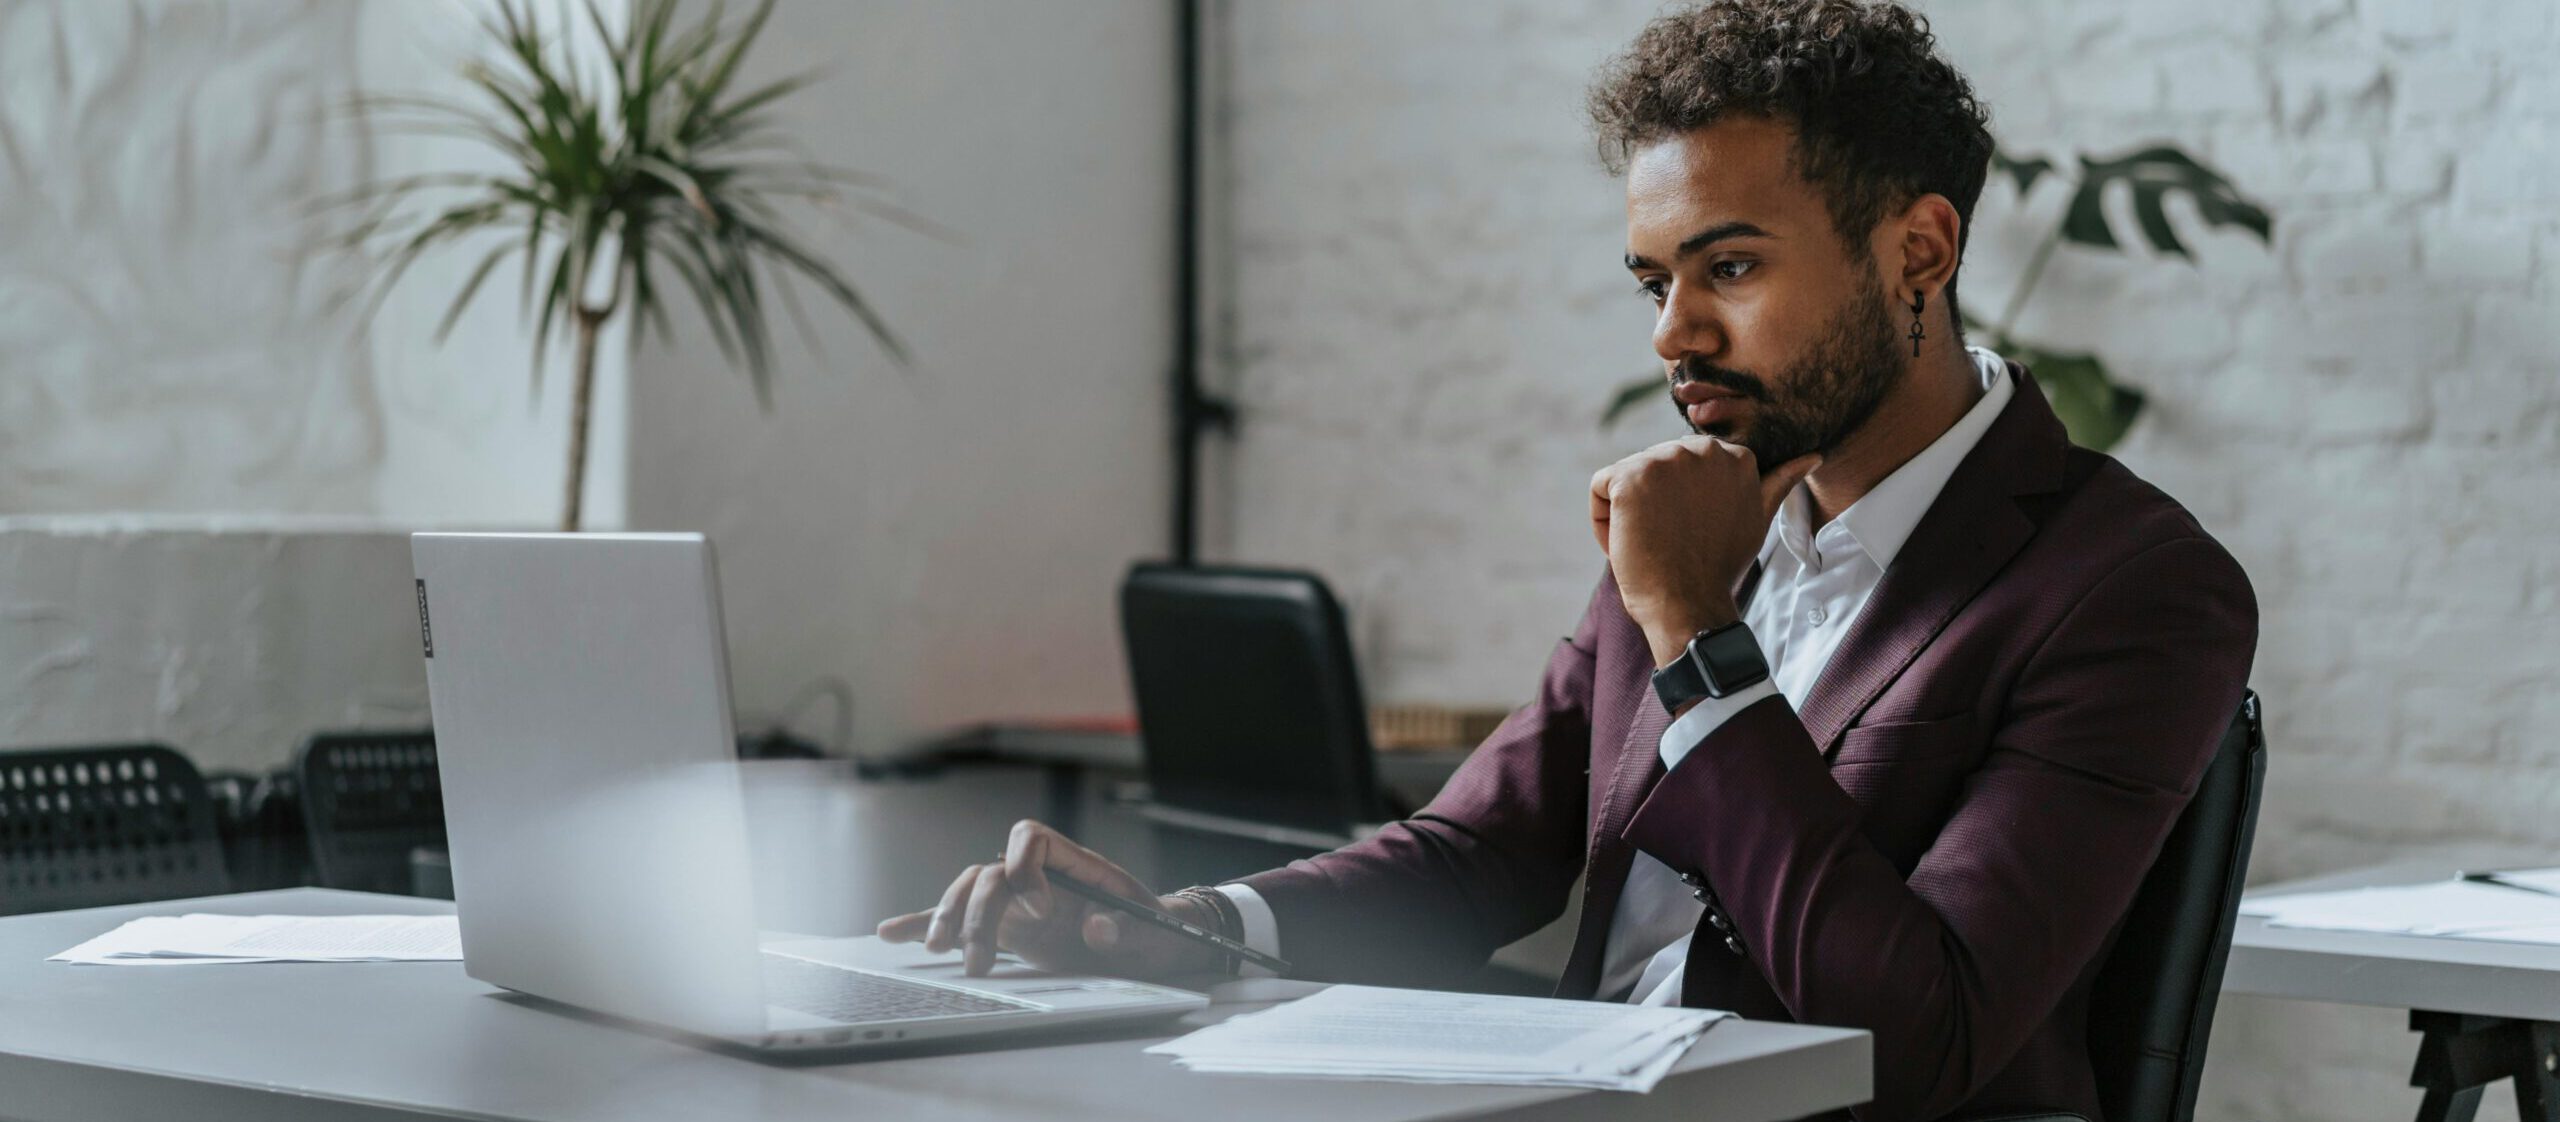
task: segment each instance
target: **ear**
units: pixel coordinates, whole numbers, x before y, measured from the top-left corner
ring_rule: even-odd
[[[1880,259],[1888,264],[1899,260],[1899,276],[1887,275],[1888,295],[1907,308],[1916,296],[1926,296],[1932,308],[1942,303],[1937,299],[1954,277],[1959,261],[1962,221],[1953,205],[1942,194],[1924,193],[1883,224],[1894,249]]]

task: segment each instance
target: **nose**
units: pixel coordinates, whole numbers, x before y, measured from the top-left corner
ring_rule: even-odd
[[[1706,300],[1692,295],[1688,286],[1675,282],[1658,314],[1652,340],[1657,354],[1667,364],[1675,366],[1687,357],[1698,356],[1713,361],[1721,354],[1727,344],[1726,332]]]

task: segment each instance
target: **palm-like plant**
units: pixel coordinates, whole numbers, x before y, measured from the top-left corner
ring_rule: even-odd
[[[904,366],[907,352],[862,293],[787,230],[775,203],[842,204],[928,232],[930,224],[876,196],[880,184],[868,176],[796,157],[771,129],[770,108],[817,76],[806,72],[738,92],[739,65],[773,10],[770,0],[732,24],[716,3],[689,27],[676,26],[676,0],[640,0],[627,31],[617,36],[591,0],[585,10],[603,49],[602,65],[580,66],[574,53],[547,37],[532,0],[501,0],[482,28],[502,48],[498,66],[471,64],[463,75],[483,98],[477,105],[417,96],[371,97],[362,104],[396,131],[472,138],[495,148],[511,165],[499,173],[438,173],[397,178],[359,188],[343,201],[368,208],[345,237],[348,245],[383,253],[366,311],[368,317],[414,262],[429,251],[479,234],[503,237],[478,260],[439,323],[435,338],[444,339],[487,279],[511,256],[521,257],[520,303],[535,322],[534,379],[539,387],[543,352],[556,331],[572,340],[575,366],[564,530],[579,528],[597,341],[605,326],[625,308],[670,337],[661,265],[690,290],[724,356],[745,366],[760,402],[770,410],[772,348],[764,301],[776,291],[805,336],[812,337],[791,288],[793,274],[844,305],[892,359]]]
[[[1994,153],[1991,169],[2014,179],[2022,199],[2047,177],[2071,180],[2072,192],[2056,226],[2037,244],[1997,323],[1986,324],[1967,315],[1964,325],[1995,352],[2031,368],[2074,442],[2104,451],[2122,439],[2146,402],[2140,390],[2113,380],[2098,356],[2084,352],[2060,350],[2021,339],[2014,333],[2018,318],[2055,251],[2064,241],[2092,249],[2124,252],[2103,208],[2104,194],[2120,183],[2129,188],[2136,224],[2157,253],[2192,261],[2192,255],[2168,221],[2164,200],[2173,193],[2191,198],[2197,215],[2208,227],[2237,226],[2271,245],[2272,219],[2262,207],[2242,196],[2226,177],[2171,146],[2153,146],[2110,159],[2079,158],[2076,176],[2045,159]],[[1601,418],[1604,428],[1641,402],[1661,400],[1662,378],[1655,373],[1621,385]]]

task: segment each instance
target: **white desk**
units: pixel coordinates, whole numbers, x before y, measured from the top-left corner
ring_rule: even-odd
[[[2388,934],[2277,928],[2254,916],[2238,919],[2224,981],[2225,991],[2261,996],[2410,1009],[2412,1030],[2423,1034],[2412,1084],[2426,1091],[2418,1117],[2423,1122],[2464,1122],[2471,1117],[2487,1085],[2514,1077],[2520,1117],[2531,1122],[2560,1122],[2560,947]],[[2255,889],[2251,895],[2419,883],[2451,877],[2458,869],[2442,864],[2404,864],[2365,869]]]
[[[1716,1026],[1652,1094],[1292,1080],[1186,1073],[1139,1049],[1163,1037],[1161,1028],[1113,1038],[803,1066],[783,1066],[695,1048],[523,1001],[465,977],[458,963],[415,963],[104,967],[42,962],[43,958],[140,915],[204,911],[244,913],[432,913],[452,905],[408,898],[303,889],[0,919],[0,1117],[16,1122],[159,1118],[205,1120],[473,1118],[570,1122],[730,1119],[1086,1120],[1096,1122],[1298,1121],[1381,1122],[1462,1119],[1772,1122],[1864,1102],[1872,1085],[1867,1032],[1745,1021]],[[1257,1006],[1226,1005],[1187,1018],[1182,1030]]]

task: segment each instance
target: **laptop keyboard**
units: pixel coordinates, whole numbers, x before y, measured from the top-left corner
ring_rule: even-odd
[[[767,952],[761,956],[767,1003],[833,1020],[855,1023],[1036,1010],[1042,1006],[995,995],[959,990],[804,960]]]

